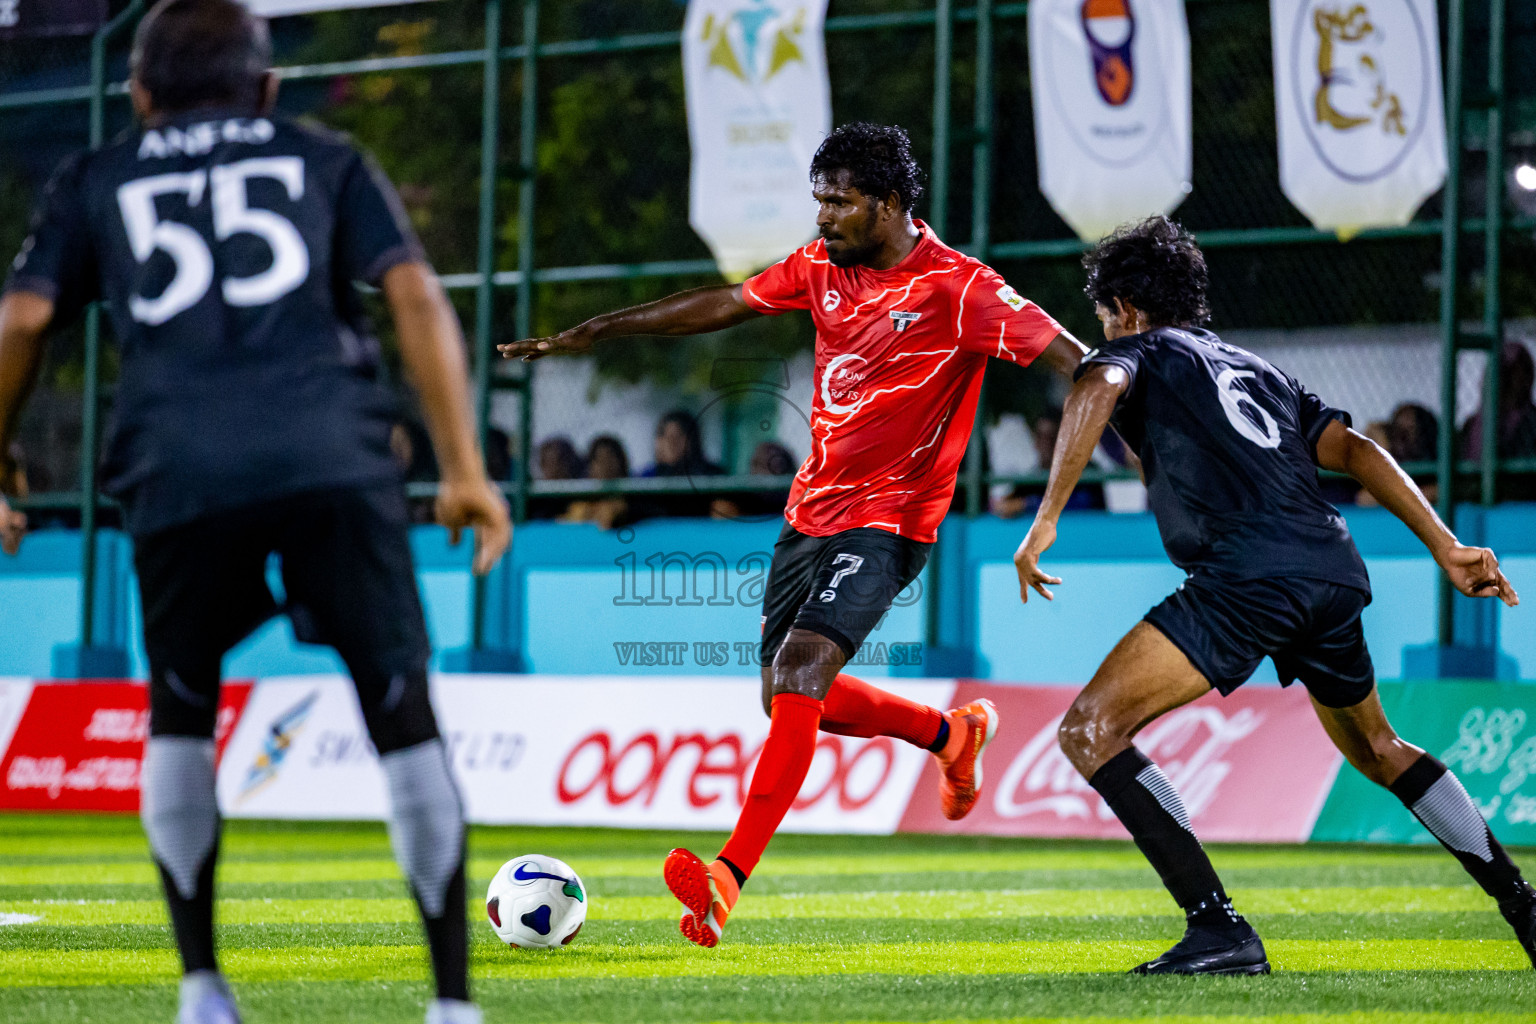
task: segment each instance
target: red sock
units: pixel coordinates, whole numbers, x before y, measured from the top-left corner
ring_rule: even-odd
[[[757,764],[746,800],[733,833],[719,856],[750,876],[765,848],[798,794],[807,774],[815,752],[817,727],[823,708],[823,702],[799,694],[781,693],[773,697],[770,730]]]
[[[842,735],[861,737],[891,736],[925,749],[937,740],[944,717],[943,711],[913,702],[848,675],[839,673],[824,700],[821,730]]]

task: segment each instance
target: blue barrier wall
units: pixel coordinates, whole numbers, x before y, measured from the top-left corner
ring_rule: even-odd
[[[762,589],[780,523],[661,520],[606,534],[590,526],[533,522],[519,528],[513,554],[489,581],[488,637],[494,646],[517,652],[526,671],[592,674],[754,674]],[[1048,566],[1065,580],[1053,602],[1036,599],[1021,607],[1011,559],[1028,521],[953,518],[946,523],[934,559],[869,639],[860,675],[965,675],[1021,682],[1083,683],[1119,637],[1179,583],[1182,574],[1165,560],[1151,516],[1080,513],[1066,515]],[[79,537],[71,532],[43,532],[29,537],[18,559],[0,558],[0,675],[46,677],[53,647],[78,641]],[[1401,677],[1403,648],[1434,640],[1436,569],[1410,532],[1380,509],[1351,509],[1345,513],[1371,573],[1376,597],[1365,616],[1367,634],[1381,678]],[[415,529],[413,543],[432,636],[438,654],[466,646],[470,634],[468,548],[450,549],[440,528]],[[145,672],[130,545],[118,534],[101,536],[101,578],[96,604],[102,641],[127,645],[133,675]],[[225,663],[230,678],[340,670],[327,649],[296,644],[285,618],[258,629]],[[1536,505],[1509,505],[1467,519],[1498,552],[1512,581],[1536,595]],[[1536,631],[1523,608],[1500,611],[1500,646],[1518,662],[1521,679],[1536,680]],[[937,600],[935,648],[923,659],[930,600]],[[1274,669],[1267,661],[1255,679],[1274,680]]]

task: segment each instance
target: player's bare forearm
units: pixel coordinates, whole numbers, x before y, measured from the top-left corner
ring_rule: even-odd
[[[467,364],[464,341],[459,323],[434,274],[422,263],[402,263],[388,270],[381,285],[397,328],[403,364],[420,396],[423,415],[445,478],[472,479],[483,477],[484,470],[474,433],[474,423],[467,385]]]
[[[54,302],[31,292],[15,291],[0,298],[0,480],[8,477],[10,445],[21,409],[37,379],[42,363],[46,332],[53,319]],[[11,508],[0,493],[0,551],[7,555],[17,555],[27,527],[26,515]]]
[[[1063,330],[1054,337],[1038,358],[1054,371],[1065,378],[1070,380],[1089,349],[1068,332]]]
[[[53,318],[54,302],[31,292],[13,291],[0,298],[0,463],[5,460],[21,410],[36,381],[42,365],[46,331]]]
[[[1088,465],[1121,395],[1130,382],[1124,370],[1112,366],[1096,366],[1075,384],[1063,407],[1061,426],[1045,494],[1036,517],[1056,521]]]
[[[595,343],[615,338],[634,336],[687,336],[717,331],[763,315],[745,303],[740,285],[723,285],[688,290],[648,303],[601,315],[552,337],[529,339],[498,346],[504,357],[532,360],[553,354],[574,354],[587,351]]]
[[[510,544],[511,524],[504,498],[488,479],[476,437],[468,390],[465,346],[458,320],[435,275],[423,262],[399,264],[386,272],[381,286],[397,327],[403,363],[420,396],[422,410],[443,474],[436,503],[436,520],[448,529],[451,543],[457,544],[463,528],[474,530],[473,572],[482,575],[491,570]]]
[[[1380,504],[1407,525],[1425,545],[1458,590],[1467,595],[1498,597],[1511,606],[1518,604],[1518,595],[1498,567],[1498,561],[1491,549],[1462,545],[1440,518],[1417,484],[1404,472],[1392,456],[1372,440],[1334,420],[1325,428],[1316,445],[1317,462],[1322,468],[1345,473],[1359,482]]]

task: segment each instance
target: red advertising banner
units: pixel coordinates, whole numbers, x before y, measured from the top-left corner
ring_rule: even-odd
[[[139,806],[139,774],[148,726],[148,690],[142,682],[67,682],[35,684],[0,765],[0,810],[137,811]],[[216,728],[220,755],[252,689],[250,682],[224,683]]]
[[[1137,736],[1136,745],[1162,768],[1184,800],[1198,836],[1215,841],[1306,842],[1343,760],[1320,727],[1304,689],[1250,686],[1224,698],[1214,692],[1153,722]],[[1124,839],[1129,837],[1108,807],[1069,763],[1057,744],[1057,729],[1077,690],[1069,687],[997,685],[962,680],[953,699],[957,705],[986,696],[998,706],[1002,728],[985,755],[984,793],[969,816],[958,823],[946,820],[932,795],[939,779],[934,761],[927,762],[898,831],[978,833],[1000,835]]]

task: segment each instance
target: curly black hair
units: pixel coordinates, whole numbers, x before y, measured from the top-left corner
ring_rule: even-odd
[[[846,173],[848,185],[871,198],[883,199],[892,193],[896,194],[903,209],[910,214],[924,193],[923,174],[912,154],[910,138],[901,126],[856,122],[839,126],[824,140],[813,158],[810,169],[810,180],[832,179]]]
[[[1206,295],[1209,283],[1206,262],[1193,236],[1165,216],[1157,215],[1137,223],[1125,224],[1101,240],[1082,260],[1087,272],[1086,294],[1096,303],[1114,309],[1114,299],[1125,300],[1144,313],[1154,326],[1192,327],[1205,325],[1211,317]]]

